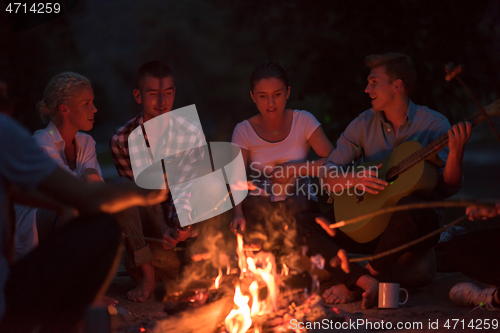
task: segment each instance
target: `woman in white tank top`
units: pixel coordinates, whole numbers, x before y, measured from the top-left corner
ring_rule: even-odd
[[[231,226],[232,231],[245,231],[246,241],[263,245],[266,250],[282,246],[295,237],[294,218],[297,214],[319,210],[316,195],[320,189],[311,185],[309,176],[318,176],[320,168],[333,149],[320,124],[313,115],[306,111],[286,109],[286,103],[290,93],[286,68],[276,61],[265,61],[253,71],[250,81],[251,88],[250,95],[260,113],[238,124],[233,133],[232,141],[241,148],[243,158],[255,189],[251,191],[245,200],[235,208],[235,213]],[[307,157],[311,147],[321,159],[308,162]]]

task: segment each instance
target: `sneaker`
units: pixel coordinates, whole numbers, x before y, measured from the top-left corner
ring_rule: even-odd
[[[476,308],[485,308],[489,310],[499,310],[492,305],[493,298],[493,294],[497,288],[488,288],[482,289],[474,284],[467,282],[459,283],[453,286],[449,292],[449,296],[452,301],[462,306],[474,306]]]

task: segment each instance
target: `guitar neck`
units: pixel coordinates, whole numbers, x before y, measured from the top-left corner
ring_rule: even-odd
[[[415,153],[411,155],[393,167],[387,172],[386,179],[391,179],[406,171],[415,165],[424,160],[433,154],[438,152],[447,146],[449,138],[447,133],[446,133],[430,143]],[[481,122],[485,118],[482,112],[476,112],[475,114],[465,119],[469,122],[474,126]]]

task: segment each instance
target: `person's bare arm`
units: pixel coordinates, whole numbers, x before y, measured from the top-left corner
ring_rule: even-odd
[[[92,168],[88,168],[84,170],[80,177],[81,180],[87,183],[103,182],[103,180],[96,169]]]
[[[291,163],[285,163],[275,168],[272,174],[272,179],[274,183],[287,183],[292,177],[307,176],[318,177],[320,169],[326,161],[333,149],[333,145],[326,136],[321,126],[319,126],[308,139],[308,141],[312,148],[320,158],[316,160],[303,162]]]
[[[237,233],[239,227],[240,230],[245,230],[246,222],[246,221],[243,214],[242,207],[243,202],[240,202],[239,204],[235,206],[233,219],[230,225],[230,229],[235,233]],[[247,166],[248,156],[248,150],[241,148],[241,151],[244,164],[245,168]]]
[[[34,189],[30,191],[23,190],[18,186],[11,183],[8,189],[10,195],[12,199],[15,203],[27,206],[36,207],[52,210],[56,211],[60,219],[61,223],[65,223],[78,215],[78,211],[70,206],[64,205],[52,198]]]
[[[110,185],[102,183],[95,183],[87,184],[75,178],[57,166],[54,172],[53,172],[38,185],[36,189],[61,203],[75,208],[82,214],[94,214],[99,212],[112,213],[118,212],[133,206],[146,206],[159,203],[167,199],[168,190],[147,190],[139,187],[133,183]]]

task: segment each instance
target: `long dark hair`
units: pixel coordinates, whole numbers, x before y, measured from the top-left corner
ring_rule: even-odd
[[[253,91],[256,83],[263,79],[276,78],[282,81],[288,89],[289,82],[287,70],[285,66],[279,62],[275,60],[266,60],[255,68],[251,75],[250,79],[250,83],[251,91]]]

